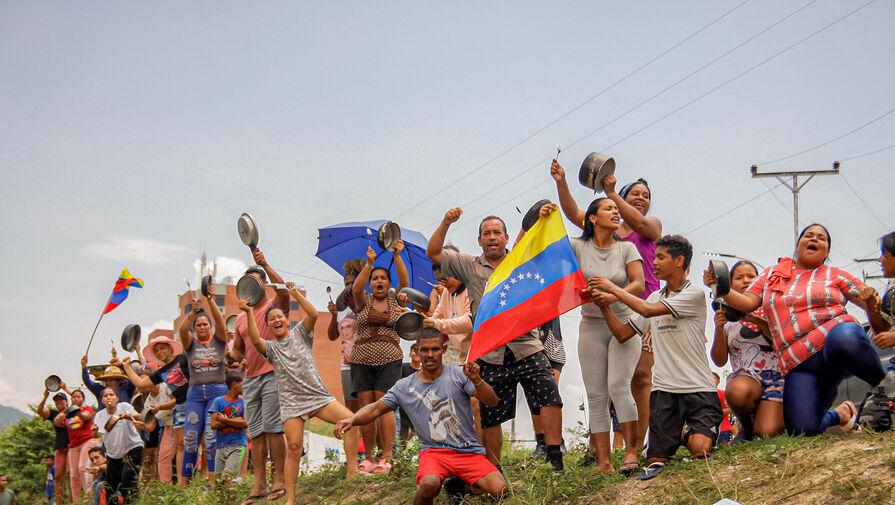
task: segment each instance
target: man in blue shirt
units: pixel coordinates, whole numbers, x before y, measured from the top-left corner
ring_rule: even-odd
[[[417,475],[418,488],[413,501],[415,505],[432,504],[446,478],[455,476],[466,482],[466,491],[500,497],[507,493],[507,484],[499,470],[485,456],[485,448],[478,443],[469,397],[474,396],[485,405],[494,406],[498,400],[494,391],[479,375],[479,364],[467,363],[462,367],[443,364],[442,357],[447,348],[444,336],[435,328],[425,328],[419,340],[420,371],[400,380],[379,400],[362,408],[352,416],[337,423],[334,431],[338,438],[352,427],[368,424],[384,414],[400,407],[408,414],[422,444]]]

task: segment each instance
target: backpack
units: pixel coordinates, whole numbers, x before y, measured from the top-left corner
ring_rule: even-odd
[[[872,389],[866,396],[859,409],[858,423],[877,432],[889,431],[893,429],[892,414],[892,409],[890,402],[885,393],[883,386],[880,385]]]

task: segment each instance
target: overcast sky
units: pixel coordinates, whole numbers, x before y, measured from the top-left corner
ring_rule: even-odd
[[[556,194],[547,169],[558,142],[580,206],[586,206],[594,194],[573,181],[579,165],[590,150],[616,157],[620,182],[645,176],[653,189],[652,214],[663,220],[665,232],[686,234],[698,252],[721,250],[769,264],[792,251],[792,194],[773,179],[750,179],[749,166],[758,162],[761,170],[814,170],[891,145],[895,136],[893,69],[895,4],[862,0],[634,2],[209,2],[0,2],[0,153],[3,253],[0,269],[0,403],[21,408],[40,399],[43,379],[51,372],[77,383],[79,359],[119,272],[126,266],[146,284],[101,322],[90,362],[103,361],[125,325],[170,326],[184,278],[196,278],[196,259],[204,249],[224,273],[238,275],[251,256],[236,234],[236,219],[244,210],[254,214],[261,232],[260,246],[274,266],[308,289],[310,298],[323,309],[326,284],[339,285],[339,276],[315,257],[317,228],[344,221],[390,219],[430,236],[446,209],[460,205],[466,212],[447,237],[465,251],[476,252],[476,224],[487,213],[504,216],[515,234],[522,217],[515,210]],[[852,259],[878,255],[877,237],[895,228],[891,202],[895,148],[842,163],[842,175],[816,177],[801,192],[801,221],[826,223],[834,240],[831,264],[878,275],[878,264],[856,264]],[[576,353],[576,310],[563,318],[570,361],[562,377],[567,424],[581,417],[576,408],[583,392]],[[832,144],[768,166],[760,164],[810,149],[858,128]],[[706,256],[694,256],[694,274],[705,268]]]

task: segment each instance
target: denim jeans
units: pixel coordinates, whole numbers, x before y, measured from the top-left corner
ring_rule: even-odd
[[[227,389],[225,384],[194,385],[189,388],[186,399],[186,423],[184,429],[184,453],[182,470],[182,475],[186,477],[192,477],[198,456],[198,448],[204,432],[206,458],[208,471],[214,471],[216,432],[210,428],[210,416],[208,412],[215,398],[226,395]]]

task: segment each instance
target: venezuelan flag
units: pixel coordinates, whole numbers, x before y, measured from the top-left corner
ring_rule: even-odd
[[[559,212],[553,211],[545,218],[541,218],[537,222],[507,256],[490,277],[476,314],[470,348],[467,362],[472,361],[528,332],[534,328],[584,303],[588,299],[581,292],[587,285],[571,246]]]
[[[121,273],[118,279],[116,280],[114,288],[103,314],[105,314],[113,310],[125,300],[129,293],[129,288],[132,287],[142,288],[144,284],[142,279],[139,279],[132,276],[126,267]]]

